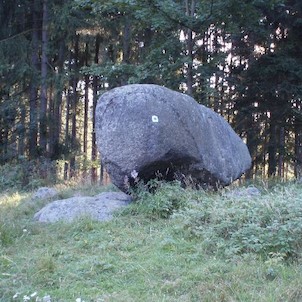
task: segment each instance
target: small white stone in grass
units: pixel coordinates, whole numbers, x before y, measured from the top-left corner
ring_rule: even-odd
[[[43,302],[51,302],[51,298],[48,294],[46,297],[45,295],[42,299]]]
[[[20,293],[17,292],[13,297],[13,299],[16,299],[19,295]]]
[[[30,297],[26,295],[23,296],[23,301],[29,301],[30,299]]]
[[[37,294],[37,292],[35,292],[31,294],[30,297],[35,297]]]

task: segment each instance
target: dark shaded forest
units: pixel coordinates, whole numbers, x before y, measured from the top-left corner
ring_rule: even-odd
[[[94,129],[94,113],[98,97],[107,90],[122,85],[136,83],[155,83],[191,95],[200,103],[206,105],[223,116],[247,144],[253,159],[252,169],[247,173],[246,178],[258,178],[277,177],[285,180],[293,177],[300,178],[302,173],[302,2],[298,0],[135,0],[66,0],[1,0],[0,8],[0,167],[20,165],[24,168],[23,182],[29,182],[28,173],[36,169],[42,177],[61,178],[68,179],[79,176],[95,181],[104,179],[104,172],[97,152]]]

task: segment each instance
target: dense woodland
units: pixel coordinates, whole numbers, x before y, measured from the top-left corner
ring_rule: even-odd
[[[39,167],[41,173],[49,173],[49,165],[58,176],[67,179],[80,175],[95,181],[104,177],[95,143],[94,114],[97,99],[104,91],[122,85],[134,83],[155,83],[191,95],[199,102],[211,108],[226,118],[236,131],[246,142],[253,158],[253,166],[245,177],[278,177],[285,179],[295,176],[301,177],[302,169],[302,0],[65,0],[1,0],[0,8],[0,166],[22,164],[29,168]]]

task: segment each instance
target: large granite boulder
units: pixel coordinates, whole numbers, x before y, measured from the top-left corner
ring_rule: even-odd
[[[103,94],[99,99],[96,110],[96,135],[98,147],[104,164],[114,184],[126,193],[129,184],[133,183],[133,178],[138,178],[147,181],[159,175],[166,179],[171,180],[179,177],[193,180],[196,185],[227,185],[241,176],[251,166],[251,158],[247,147],[226,121],[213,111],[198,103],[189,96],[160,86],[148,84],[135,84],[116,88]]]

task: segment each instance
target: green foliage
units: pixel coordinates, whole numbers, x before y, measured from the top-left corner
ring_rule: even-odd
[[[81,73],[96,76],[100,76],[100,78],[103,84],[108,83],[110,83],[110,86],[113,87],[118,86],[120,83],[120,79],[123,77],[127,79],[128,79],[134,76],[136,72],[136,66],[131,64],[119,63],[115,64],[111,62],[107,62],[101,65],[93,64],[90,66],[85,66],[81,68]]]
[[[0,246],[7,246],[13,242],[15,235],[14,228],[10,225],[8,225],[2,222],[0,225]]]
[[[0,244],[0,302],[19,301],[121,301],[125,302],[152,301],[250,301],[300,301],[302,297],[300,285],[302,281],[301,264],[301,254],[297,256],[296,261],[285,261],[289,254],[277,252],[268,253],[265,259],[254,252],[228,255],[220,251],[227,248],[226,240],[221,247],[211,248],[202,240],[200,234],[188,237],[188,229],[184,229],[186,222],[192,218],[191,211],[195,207],[186,202],[188,210],[182,208],[180,216],[173,215],[171,219],[160,219],[158,214],[149,216],[146,212],[124,213],[111,221],[101,223],[85,217],[72,223],[41,224],[31,221],[35,211],[39,210],[46,201],[32,200],[30,193],[0,195],[0,227],[5,244]],[[215,193],[187,191],[174,184],[169,185],[157,182],[153,184],[161,192],[156,198],[163,200],[165,195],[177,200],[177,194],[188,200],[196,200],[196,204],[207,204],[201,227],[212,224],[212,228],[217,227],[223,233],[221,216],[225,215],[229,229],[235,229],[230,220],[230,216],[238,222],[247,220],[247,213],[258,204],[256,211],[267,222],[276,199],[280,205],[282,200],[292,200],[297,205],[297,199],[301,197],[301,189],[293,184],[276,188],[248,204],[248,200],[242,198],[236,202],[228,196]],[[59,195],[73,195],[78,193],[79,185],[58,187]],[[140,196],[152,202],[152,194],[143,189]],[[96,194],[99,189],[83,185],[86,193]],[[264,204],[266,199],[269,210],[262,214],[260,203]],[[280,210],[279,216],[287,216],[289,212],[284,205]],[[245,204],[238,211],[235,207],[241,203]],[[201,216],[201,212],[195,210],[195,214]],[[134,203],[133,210],[138,205]]]
[[[258,254],[266,258],[273,253],[281,254],[287,257],[295,258],[301,253],[302,245],[302,191],[296,185],[284,187],[278,187],[274,189],[274,193],[267,194],[261,197],[246,198],[222,196],[221,198],[213,198],[207,194],[203,194],[196,203],[191,204],[189,208],[176,216],[181,219],[180,225],[190,238],[198,238],[202,241],[205,248],[210,253],[217,252],[229,256],[253,253]]]
[[[42,158],[38,161],[29,161],[21,157],[18,163],[8,163],[0,166],[0,191],[11,190],[17,189],[18,190],[29,190],[37,188],[42,186],[54,184],[56,180],[55,173],[55,162],[51,162],[48,160]]]
[[[268,175],[285,174],[283,167],[296,165],[296,177],[299,169],[299,142],[300,138],[301,84],[301,1],[271,0],[266,1],[258,0],[250,1],[228,0],[207,1],[145,0],[75,0],[46,2],[48,10],[47,31],[47,41],[42,42],[40,29],[46,30],[43,26],[43,1],[15,0],[9,2],[5,1],[0,4],[0,149],[0,163],[15,162],[19,156],[34,159],[41,155],[55,160],[62,159],[71,162],[72,167],[80,167],[78,150],[85,150],[85,157],[95,162],[95,152],[89,152],[91,138],[94,147],[93,123],[86,123],[90,112],[87,108],[87,96],[93,91],[93,109],[99,92],[122,85],[136,83],[153,83],[190,93],[199,103],[208,105],[223,115],[232,123],[237,132],[246,137],[248,146],[252,154],[254,166],[251,172],[268,171]],[[41,45],[46,46],[47,64],[42,64],[48,70],[46,82],[41,78]],[[44,106],[40,99],[43,88],[47,89],[46,119],[38,111]],[[83,119],[87,129],[83,132]],[[47,142],[45,147],[44,136]]]
[[[187,203],[188,199],[188,192],[179,185],[181,184],[177,182],[167,183],[163,181],[155,180],[151,180],[146,184],[139,182],[136,187],[132,192],[135,199],[134,203],[124,210],[124,215],[130,213],[134,215],[139,215],[141,214],[151,219],[166,218],[170,217],[174,212],[185,207]]]

